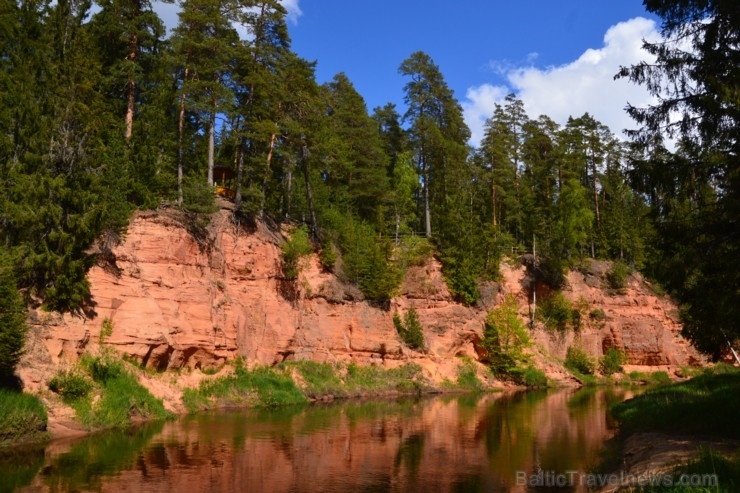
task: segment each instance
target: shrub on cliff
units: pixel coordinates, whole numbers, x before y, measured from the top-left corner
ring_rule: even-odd
[[[537,312],[537,318],[541,320],[549,330],[565,331],[570,327],[577,329],[580,327],[581,317],[579,309],[572,304],[561,292],[555,292],[546,298],[539,304]]]
[[[619,261],[615,261],[612,266],[612,267],[606,275],[606,278],[609,288],[616,291],[621,294],[623,293],[626,287],[628,278],[631,273],[631,268],[626,264]]]
[[[393,323],[402,341],[408,346],[413,349],[423,351],[425,347],[425,343],[422,326],[419,320],[418,315],[415,309],[412,306],[406,313],[403,320],[396,312],[393,317]]]
[[[568,349],[566,354],[565,363],[566,368],[581,375],[593,375],[596,366],[595,363],[582,349],[571,346]]]
[[[615,348],[609,348],[600,360],[600,364],[599,365],[601,373],[606,376],[621,372],[623,371],[622,365],[628,361],[625,353]]]
[[[494,373],[500,377],[508,378],[529,360],[525,352],[530,344],[530,338],[524,323],[518,315],[518,305],[516,299],[511,295],[507,295],[503,303],[489,311],[485,323],[482,345],[488,353],[488,361]]]
[[[288,280],[296,280],[301,270],[300,262],[303,257],[312,253],[313,249],[309,237],[307,227],[301,226],[293,231],[290,238],[282,245],[282,269],[284,277]]]

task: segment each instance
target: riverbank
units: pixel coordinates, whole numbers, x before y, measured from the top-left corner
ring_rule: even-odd
[[[83,355],[77,364],[59,370],[51,377],[48,388],[37,391],[36,395],[18,394],[36,402],[43,412],[43,423],[33,422],[27,433],[18,433],[4,441],[6,446],[13,446],[32,441],[77,437],[109,428],[123,428],[142,421],[160,420],[179,415],[226,408],[270,408],[301,405],[319,401],[324,402],[339,399],[488,391],[519,388],[493,380],[491,373],[481,372],[479,366],[468,358],[459,358],[456,377],[435,383],[428,379],[419,365],[408,363],[388,367],[307,361],[290,361],[271,367],[257,365],[247,369],[243,359],[237,359],[213,371],[190,370],[158,372],[143,368],[108,351]],[[36,415],[19,408],[27,418],[14,420],[21,425]]]
[[[619,449],[613,469],[613,477],[628,478],[627,482],[609,486],[600,491],[607,493],[620,491],[717,492],[734,492],[740,490],[740,413],[740,369],[719,365],[705,370],[691,379],[650,389],[638,396],[613,406],[611,415],[619,421],[620,433],[617,439]]]

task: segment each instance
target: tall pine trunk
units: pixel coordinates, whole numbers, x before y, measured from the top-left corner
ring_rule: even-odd
[[[183,177],[184,149],[184,130],[185,108],[186,94],[185,87],[189,72],[187,65],[184,71],[182,93],[180,99],[179,117],[178,126],[178,152],[177,175],[177,180],[178,196],[177,201],[178,205],[182,205],[183,201],[183,191],[182,187]]]
[[[242,195],[242,183],[244,168],[244,157],[246,144],[245,141],[246,139],[242,137],[240,145],[237,148],[237,166],[236,187],[234,201],[234,211],[237,215],[241,209]]]
[[[215,98],[212,102],[211,111],[209,117],[208,153],[208,166],[207,177],[208,187],[213,186],[214,182],[215,149],[215,137],[216,115],[216,105]]]
[[[125,118],[125,139],[128,140],[133,136],[133,125],[135,105],[135,100],[136,82],[130,74],[127,81],[127,108]],[[136,59],[138,43],[138,37],[134,32],[129,39],[129,52],[127,59],[133,63]]]
[[[303,173],[306,186],[306,195],[309,208],[310,218],[310,227],[312,238],[317,241],[317,223],[312,191],[310,180],[310,176],[308,164],[308,147],[304,144],[301,148],[301,154],[300,156]]]
[[[266,200],[267,186],[270,175],[272,157],[273,157],[274,148],[277,137],[277,133],[273,133],[270,139],[268,152],[266,162],[266,167],[265,171],[263,175],[262,186],[262,194],[260,208],[260,217],[264,218],[264,213]]]

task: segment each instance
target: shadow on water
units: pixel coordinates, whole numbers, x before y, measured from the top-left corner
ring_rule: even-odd
[[[540,470],[563,471],[569,470],[588,471],[615,430],[607,411],[609,405],[627,397],[621,389],[586,389],[496,394],[463,395],[347,402],[268,410],[234,410],[182,417],[175,421],[149,424],[125,431],[115,431],[92,436],[70,444],[52,443],[44,450],[0,458],[0,493],[15,491],[127,490],[134,491],[263,491],[286,492],[337,491],[531,491],[517,482],[518,474],[532,475]]]

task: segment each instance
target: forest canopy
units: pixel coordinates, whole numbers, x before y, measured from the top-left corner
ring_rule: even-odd
[[[0,17],[0,237],[16,284],[29,299],[41,300],[47,309],[78,312],[90,295],[86,274],[96,260],[89,247],[100,237],[116,238],[134,210],[166,204],[196,213],[208,211],[219,170],[230,170],[236,221],[259,218],[302,223],[315,248],[343,256],[342,274],[372,300],[387,301],[396,291],[406,259],[402,254],[423,238],[434,247],[453,295],[466,304],[477,302],[479,282],[496,277],[501,257],[538,250],[539,271],[554,288],[564,283],[564,272],[586,258],[608,259],[641,271],[673,292],[682,303],[687,335],[704,351],[718,357],[728,341],[739,339],[738,162],[738,11],[731,1],[644,2],[649,10],[664,18],[664,42],[645,46],[659,60],[656,65],[641,64],[614,70],[661,96],[660,105],[627,110],[643,127],[626,142],[589,114],[574,115],[561,126],[546,115],[528,115],[517,96],[509,95],[488,118],[480,147],[472,148],[460,105],[431,56],[419,51],[398,63],[404,79],[405,110],[390,104],[370,110],[347,76],[341,73],[322,85],[315,80],[314,65],[292,51],[285,10],[278,0],[182,0],[178,27],[168,36],[149,0],[96,0],[64,0],[1,0]],[[676,44],[680,38],[693,39],[694,50],[685,54]],[[678,139],[675,150],[665,148],[666,135]],[[674,124],[667,119],[678,111],[684,118]]]

